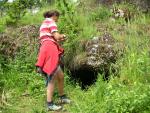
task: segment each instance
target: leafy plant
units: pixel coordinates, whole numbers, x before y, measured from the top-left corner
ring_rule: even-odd
[[[16,0],[11,3],[7,4],[8,9],[7,12],[8,16],[9,16],[6,21],[6,24],[9,25],[13,25],[17,24],[18,21],[24,16],[27,11],[27,9],[32,9],[32,7],[36,7],[40,5],[40,1],[38,0]]]
[[[61,33],[67,34],[69,40],[62,45],[65,47],[66,53],[66,61],[70,61],[69,57],[74,57],[74,54],[81,52],[80,47],[80,40],[85,40],[100,33],[95,29],[97,24],[111,32],[116,39],[122,41],[124,45],[126,50],[124,54],[121,59],[117,61],[116,65],[119,69],[117,78],[112,75],[109,81],[104,81],[100,73],[96,82],[89,89],[85,91],[80,88],[78,84],[73,82],[65,72],[65,88],[66,92],[73,102],[72,104],[64,106],[68,112],[75,113],[149,113],[150,109],[150,67],[149,46],[150,42],[149,35],[149,28],[150,16],[142,14],[130,23],[127,24],[122,21],[116,22],[109,21],[109,10],[105,7],[97,7],[93,10],[84,11],[85,7],[75,5],[68,1],[60,0],[56,2],[55,6],[50,7],[57,7],[62,12],[62,16],[60,18],[60,23],[58,23],[59,29]],[[14,59],[8,58],[6,63],[3,56],[0,53],[0,92],[5,90],[8,103],[14,105],[10,107],[11,106],[6,105],[2,105],[2,112],[9,113],[27,112],[31,113],[38,112],[45,113],[45,97],[44,80],[36,74],[34,68],[34,64],[36,60],[37,52],[37,44],[30,42],[26,41],[22,41],[20,51],[18,51]],[[28,14],[21,17],[21,22],[19,21],[17,22],[21,25],[32,24],[32,22],[35,24],[40,24],[43,18],[40,16],[45,10],[49,10],[49,6],[41,9],[37,15],[32,15]],[[27,35],[26,31],[21,35],[21,32],[14,32],[12,36],[17,39],[19,43],[21,39],[25,39],[28,37],[23,37],[19,38],[17,36]],[[34,35],[30,30],[28,31],[29,27],[25,30],[32,33],[31,40],[33,39]],[[9,28],[6,31],[12,32]],[[86,6],[86,10],[90,7]],[[74,49],[78,46],[78,50]],[[34,19],[38,16],[38,19]]]
[[[1,0],[0,3],[0,16],[2,17],[5,11],[6,7],[7,6],[5,6],[8,1],[9,0]]]

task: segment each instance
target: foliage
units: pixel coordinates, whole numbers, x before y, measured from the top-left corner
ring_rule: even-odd
[[[7,13],[9,17],[6,22],[7,26],[8,25],[16,24],[19,19],[21,19],[21,17],[23,17],[25,15],[26,9],[25,5],[23,5],[27,3],[25,1],[17,0],[16,0],[12,3],[8,4],[8,9]]]
[[[73,4],[70,0],[60,0],[55,4],[58,9],[61,13],[62,14],[60,18],[60,23],[58,23],[60,32],[66,34],[68,38],[66,42],[62,45],[64,46],[66,51],[68,51],[65,54],[65,62],[67,62],[69,63],[71,58],[75,56],[77,53],[82,52],[82,48],[81,50],[80,46],[78,50],[75,49],[77,45],[78,47],[81,40],[79,39],[85,40],[91,38],[95,33],[96,35],[96,30],[92,24],[90,22],[83,12],[84,12],[82,8],[80,9],[78,9],[77,4]],[[79,10],[82,12],[77,12],[77,10]],[[87,27],[88,26],[90,27]]]
[[[111,79],[108,81],[103,81],[102,76],[99,73],[97,81],[86,91],[82,90],[81,89],[78,84],[76,84],[70,79],[69,75],[65,74],[65,89],[70,97],[73,101],[71,105],[64,105],[68,112],[75,113],[142,113],[149,113],[150,109],[150,65],[149,48],[150,40],[149,38],[150,34],[149,30],[150,16],[142,14],[137,16],[135,20],[130,23],[126,23],[122,20],[111,21],[108,17],[110,13],[108,9],[104,7],[97,7],[93,10],[89,10],[86,12],[83,7],[79,7],[67,1],[66,0],[67,6],[61,0],[51,7],[57,7],[63,14],[60,19],[60,23],[58,23],[60,33],[66,33],[68,37],[68,41],[64,43],[66,54],[68,59],[81,50],[74,50],[77,45],[80,49],[80,45],[79,40],[85,40],[100,33],[96,29],[98,24],[101,28],[103,32],[103,27],[108,31],[113,34],[116,39],[123,42],[126,49],[125,53],[122,57],[122,59],[119,59],[115,65],[119,67],[120,69],[117,77],[114,77],[112,72]],[[37,112],[42,113],[46,113],[45,106],[45,92],[43,79],[37,74],[35,72],[34,64],[35,64],[37,53],[37,45],[33,43],[28,44],[26,41],[23,41],[20,50],[16,55],[14,59],[7,59],[6,63],[1,53],[0,56],[0,98],[4,97],[1,102],[3,106],[0,106],[1,111],[5,113],[16,113],[21,112],[33,113]],[[33,24],[40,24],[43,18],[42,14],[44,11],[50,9],[48,7],[44,8],[36,15],[27,14],[23,17],[19,23],[20,25]],[[22,36],[22,35],[26,36],[26,31],[23,35],[20,31],[18,32],[14,32],[13,36],[19,40],[26,37],[18,38],[18,34]],[[57,95],[55,91],[55,101],[57,101]],[[102,10],[96,10],[100,8]],[[6,31],[9,31],[8,27]]]
[[[8,17],[6,23],[8,25],[12,25],[17,24],[18,21],[24,16],[27,11],[27,9],[33,9],[31,8],[36,7],[40,5],[40,1],[38,0],[16,0],[11,3],[8,3],[7,6],[8,8],[7,13]]]
[[[33,7],[37,7],[41,5],[40,0],[25,0],[26,3],[24,4],[26,7],[27,8],[32,9]]]
[[[90,17],[91,21],[99,21],[99,20],[103,21],[107,19],[111,16],[111,13],[109,9],[103,6],[100,6],[97,8],[92,12],[91,12],[90,16],[91,15]]]
[[[40,3],[44,6],[50,5],[50,4],[54,3],[55,0],[40,0]]]
[[[3,12],[4,12],[6,7],[5,6],[8,0],[4,0],[0,1],[0,16],[2,17],[3,16]]]

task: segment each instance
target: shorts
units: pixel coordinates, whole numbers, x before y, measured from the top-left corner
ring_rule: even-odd
[[[51,81],[53,76],[55,76],[57,72],[61,70],[61,68],[59,64],[58,66],[55,71],[54,71],[52,75],[48,75],[45,73],[41,74],[43,75],[45,79],[46,87],[47,87],[49,82]]]

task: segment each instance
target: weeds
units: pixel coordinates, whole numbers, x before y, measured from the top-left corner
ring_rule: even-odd
[[[124,54],[121,59],[119,59],[115,65],[119,67],[118,77],[111,76],[110,82],[102,80],[102,75],[99,74],[97,80],[87,91],[81,90],[78,84],[75,83],[70,80],[69,75],[65,74],[65,89],[73,101],[72,105],[64,106],[68,112],[75,113],[141,113],[148,113],[150,110],[150,78],[150,50],[149,52],[150,37],[149,39],[150,34],[148,28],[150,17],[145,15],[141,14],[134,20],[130,23],[125,23],[124,20],[117,20],[113,22],[109,20],[109,15],[111,14],[107,8],[103,7],[96,8],[91,12],[84,12],[84,8],[80,7],[77,11],[76,7],[68,3],[68,7],[72,14],[68,13],[68,11],[63,5],[59,7],[59,11],[64,11],[64,15],[60,19],[60,23],[58,23],[59,28],[61,33],[66,33],[69,39],[64,45],[66,51],[67,61],[69,62],[69,58],[74,56],[77,52],[81,52],[83,50],[75,50],[75,46],[79,46],[79,40],[85,40],[94,36],[101,33],[99,32],[97,33],[95,24],[103,25],[107,27],[107,31],[111,32],[116,39],[122,41],[126,49]],[[9,59],[5,63],[1,54],[0,58],[0,92],[3,97],[7,97],[7,103],[14,106],[1,105],[0,107],[4,113],[19,113],[33,113],[37,112],[41,113],[45,113],[45,97],[44,80],[35,73],[34,64],[36,60],[37,50],[37,45],[32,46],[31,50],[29,44],[23,45],[19,52],[16,55],[14,59]],[[50,8],[46,7],[36,14],[31,17],[31,14],[27,14],[21,19],[19,23],[20,25],[33,24],[40,24],[43,18],[41,15],[46,10]],[[4,23],[1,27],[0,31],[4,32],[3,28],[5,27]],[[5,64],[6,67],[1,66]],[[55,92],[55,98],[57,95]],[[57,5],[52,7],[56,7]]]

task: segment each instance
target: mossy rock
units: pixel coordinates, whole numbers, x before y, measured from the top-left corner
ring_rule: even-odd
[[[123,54],[123,49],[124,47],[122,43],[117,41],[117,40],[113,38],[111,34],[107,33],[104,33],[103,36],[99,37],[95,37],[90,40],[86,41],[85,42],[83,46],[79,46],[84,48],[84,51],[80,53],[73,57],[72,58],[71,62],[70,60],[70,65],[67,66],[69,70],[76,70],[80,68],[87,68],[92,69],[96,71],[97,71],[101,68],[110,67],[111,62],[112,63],[115,63],[119,57]],[[82,42],[81,44],[83,44]]]
[[[28,46],[28,50],[29,48],[30,52],[32,52],[34,47],[38,44],[38,36],[39,26],[37,25],[29,25],[15,29],[13,28],[7,28],[5,33],[0,34],[0,54],[4,56],[5,57],[13,57],[15,56],[18,51],[19,53],[20,48],[23,47]]]
[[[117,67],[110,67],[113,65],[111,64],[115,64],[118,59],[123,55],[124,49],[124,45],[120,42],[115,39],[110,33],[104,33],[103,35],[99,37],[95,37],[86,41],[83,43],[83,41],[79,44],[83,44],[83,45],[79,47],[83,47],[83,52],[81,52],[75,56],[70,59],[65,65],[69,71],[72,77],[80,81],[81,81],[82,88],[83,87],[84,87],[91,84],[96,80],[98,73],[104,74],[104,78],[108,79],[110,70],[115,73],[117,69],[115,68]],[[79,46],[76,46],[76,48],[77,50]],[[64,61],[67,61],[67,58],[65,58],[66,60]]]

